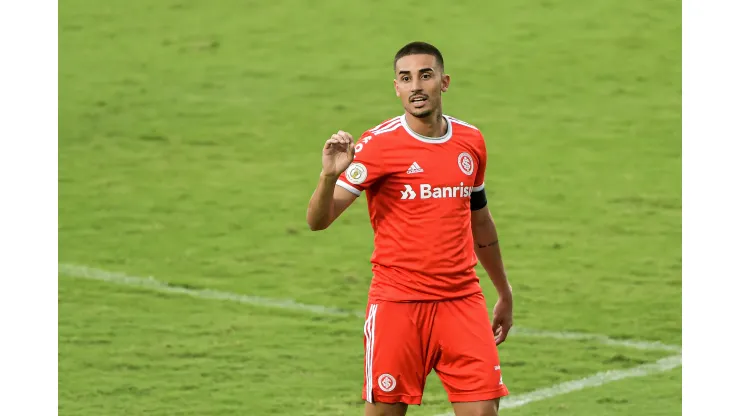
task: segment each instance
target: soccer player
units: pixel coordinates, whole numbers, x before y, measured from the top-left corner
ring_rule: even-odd
[[[404,108],[404,114],[386,121],[364,132],[356,143],[350,133],[339,131],[324,144],[319,182],[308,204],[307,221],[312,230],[326,229],[362,192],[366,192],[370,220],[374,233],[374,251],[371,258],[373,277],[369,290],[364,332],[365,362],[364,400],[366,416],[405,415],[408,405],[420,405],[427,375],[434,369],[444,386],[457,416],[494,416],[498,414],[499,399],[509,394],[502,378],[497,346],[505,340],[512,325],[513,296],[503,266],[496,227],[487,206],[484,184],[487,156],[485,141],[480,131],[472,125],[444,114],[442,110],[442,94],[450,87],[450,77],[444,71],[443,57],[437,47],[421,42],[413,42],[400,49],[394,59],[395,90]],[[478,261],[483,265],[498,292],[491,326],[484,297],[474,267]]]

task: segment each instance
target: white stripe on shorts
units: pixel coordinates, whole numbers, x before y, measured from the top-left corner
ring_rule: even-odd
[[[366,402],[373,403],[372,389],[373,383],[373,378],[372,363],[374,344],[375,320],[375,316],[378,304],[371,304],[369,309],[368,316],[365,322],[364,330],[366,341],[365,361],[366,385]]]

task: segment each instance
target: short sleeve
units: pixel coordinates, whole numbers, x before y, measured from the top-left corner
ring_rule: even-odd
[[[487,161],[487,150],[486,146],[485,141],[482,135],[480,137],[480,141],[477,147],[478,164],[478,168],[476,172],[476,176],[474,181],[473,192],[477,192],[484,189],[484,184]]]
[[[356,142],[354,160],[345,171],[340,176],[337,184],[358,196],[365,190],[372,186],[378,179],[384,176],[384,166],[382,157],[380,144],[375,142],[372,135],[367,132]]]

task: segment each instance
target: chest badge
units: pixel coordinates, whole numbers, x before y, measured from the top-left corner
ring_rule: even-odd
[[[461,152],[458,157],[458,165],[462,172],[468,176],[472,175],[474,168],[474,164],[473,159],[470,154],[466,152]]]

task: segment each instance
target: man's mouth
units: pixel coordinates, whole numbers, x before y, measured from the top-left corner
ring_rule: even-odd
[[[410,99],[410,100],[413,105],[418,108],[424,106],[427,101],[427,97],[425,96],[415,96]]]

